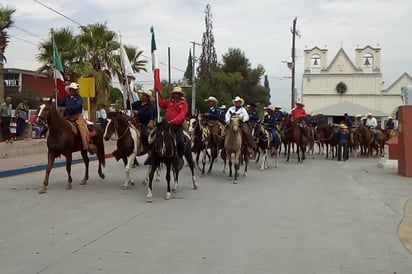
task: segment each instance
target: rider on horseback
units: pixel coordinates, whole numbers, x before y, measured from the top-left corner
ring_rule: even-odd
[[[377,121],[375,117],[370,113],[368,113],[367,116],[366,123],[365,121],[365,126],[368,127],[373,134],[374,138],[374,140],[376,140],[377,130],[376,132],[377,125]]]
[[[251,154],[253,159],[254,158],[256,149],[256,145],[251,134],[250,130],[247,125],[246,123],[249,119],[249,116],[245,108],[243,107],[244,101],[241,97],[237,96],[231,101],[234,105],[228,109],[225,116],[225,119],[226,125],[229,121],[231,116],[234,115],[239,115],[242,119],[243,123],[241,124],[241,128],[243,135],[244,139],[251,150],[249,150],[249,154]],[[227,127],[225,127],[222,134],[222,138],[223,140],[225,136],[227,131]]]
[[[276,133],[276,127],[278,123],[279,123],[283,116],[282,112],[280,111],[281,107],[277,106],[269,106],[264,109],[267,110],[267,116],[266,114],[263,121],[263,125],[271,132],[272,140],[272,146],[277,147],[279,146],[281,140],[279,139],[277,134]]]
[[[133,112],[136,117],[136,119],[140,126],[141,132],[141,137],[143,145],[147,150],[148,142],[148,129],[154,128],[154,122],[156,119],[156,107],[151,103],[150,99],[152,95],[151,91],[147,90],[143,91],[139,90],[141,100],[133,102],[131,106]]]
[[[97,148],[93,143],[89,143],[90,138],[87,123],[83,116],[83,103],[82,98],[79,94],[79,84],[74,82],[73,81],[70,85],[65,87],[65,89],[68,94],[64,99],[58,99],[58,105],[65,107],[64,113],[64,117],[71,122],[73,122],[76,124],[83,143],[83,149],[85,150],[89,149],[92,154],[96,153]]]
[[[160,91],[157,92],[158,96],[159,106],[167,110],[165,117],[167,122],[172,125],[175,134],[177,146],[177,152],[179,157],[182,158],[184,154],[185,145],[184,142],[183,125],[185,121],[186,116],[188,112],[188,105],[185,98],[186,94],[184,92],[181,87],[177,86],[178,87],[174,87],[171,93],[171,99],[163,99],[161,96]]]

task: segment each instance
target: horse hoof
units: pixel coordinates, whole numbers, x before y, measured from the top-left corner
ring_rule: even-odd
[[[80,183],[80,185],[86,185],[87,184],[87,180],[82,180]]]
[[[245,177],[246,175],[246,173],[245,173],[241,176]]]
[[[177,193],[177,188],[172,188],[172,192],[175,193]]]
[[[234,178],[230,176],[228,178],[229,182],[230,181]]]
[[[165,200],[169,200],[173,197],[172,196],[171,192],[167,192],[165,198]]]
[[[237,180],[233,180],[233,184],[238,184],[238,181]]]
[[[66,186],[66,190],[71,190],[72,189],[72,185],[71,184],[67,184]]]
[[[105,174],[103,173],[99,173],[99,177],[102,179],[105,179]]]
[[[128,190],[129,186],[128,188],[128,185],[123,185],[123,190]]]
[[[41,186],[38,192],[38,194],[43,194],[47,192],[47,188],[43,186]]]
[[[193,185],[193,189],[196,190],[198,189],[198,184],[196,181]]]
[[[148,203],[152,203],[153,201],[153,197],[146,197],[146,202]]]
[[[135,184],[133,180],[131,183],[132,186],[135,186]]]

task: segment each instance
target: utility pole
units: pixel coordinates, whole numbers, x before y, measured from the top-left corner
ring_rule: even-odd
[[[296,25],[297,17],[295,17],[295,18],[293,21],[293,27],[291,31],[292,33],[292,50],[291,55],[292,61],[291,70],[292,74],[291,89],[291,109],[293,109],[295,105],[296,101],[295,81],[295,39],[296,35],[299,35],[297,31],[296,30]]]
[[[168,47],[168,83],[170,87],[171,84],[171,58],[170,47]]]
[[[202,45],[194,41],[189,42],[193,44],[193,48],[192,65],[192,95],[191,114],[195,116],[195,112],[196,108],[195,109],[196,103],[196,83],[195,78],[196,72],[195,65],[196,61],[195,48],[196,45]]]

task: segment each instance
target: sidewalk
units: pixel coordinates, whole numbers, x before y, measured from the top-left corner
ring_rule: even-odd
[[[0,177],[6,177],[33,171],[44,170],[47,165],[47,149],[46,138],[38,139],[34,139],[28,138],[28,139],[17,141],[11,143],[0,142]],[[113,141],[105,142],[105,148],[106,158],[111,157],[111,153],[115,148],[117,144]],[[73,155],[73,163],[77,163],[82,161],[80,152],[75,152]],[[63,156],[56,159],[54,166],[61,166],[65,165],[65,159]],[[91,160],[97,159],[95,156],[89,156]]]

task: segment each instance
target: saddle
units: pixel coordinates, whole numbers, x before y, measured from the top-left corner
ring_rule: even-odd
[[[76,136],[79,132],[78,124],[75,122],[79,119],[71,117],[66,119],[71,127],[72,131]],[[93,137],[96,135],[96,131],[94,129],[94,123],[88,120],[85,120],[87,125],[88,133],[89,137]]]

